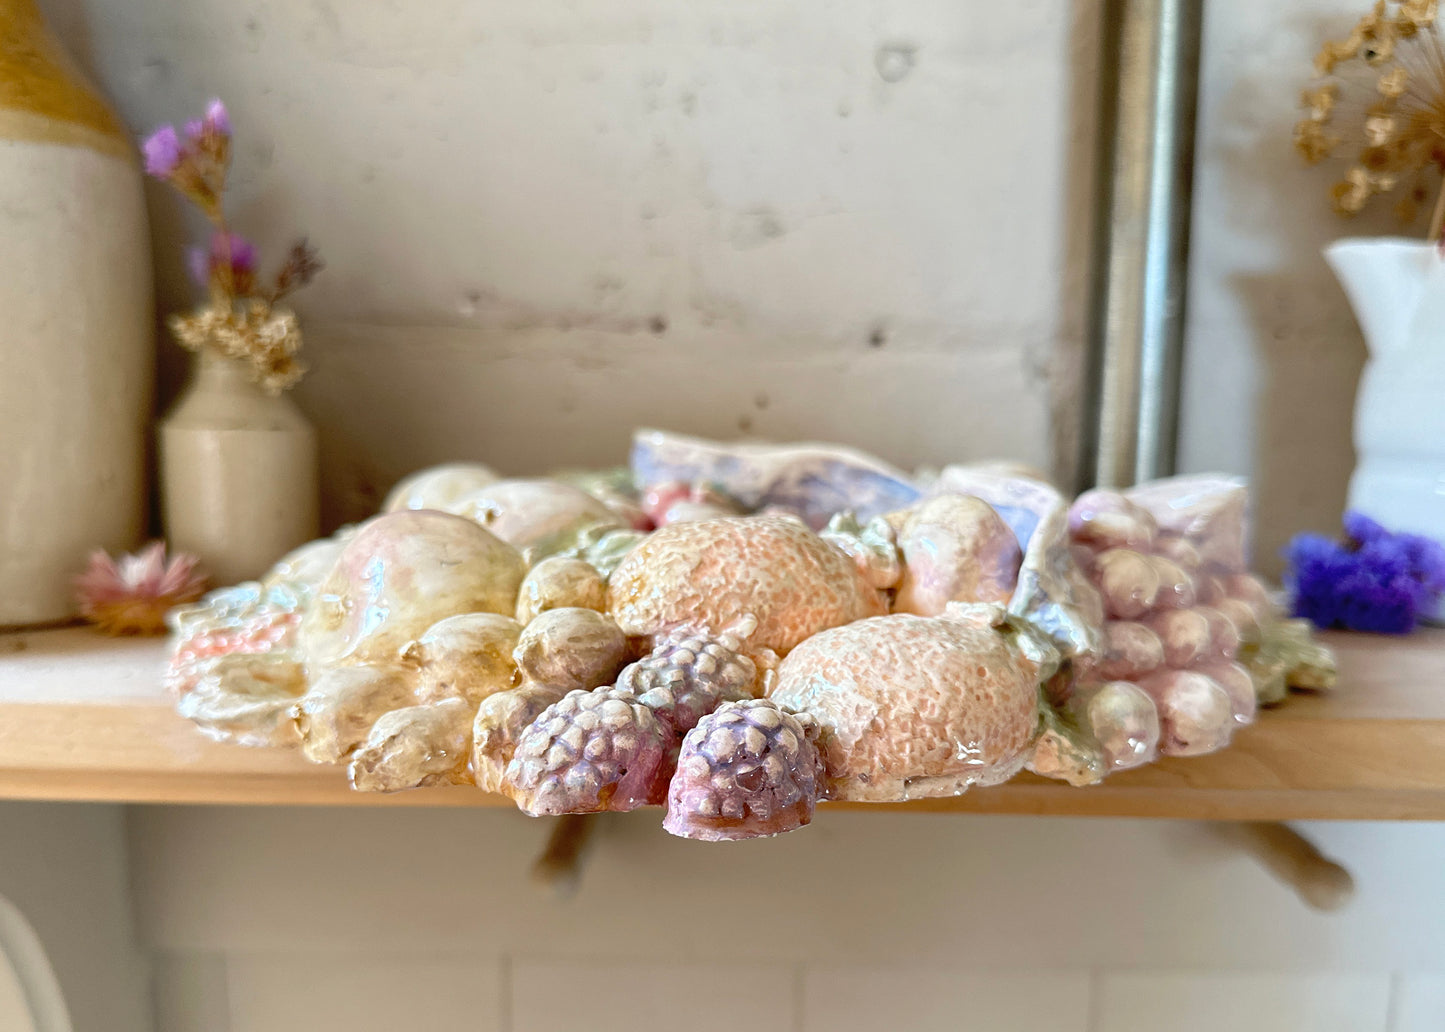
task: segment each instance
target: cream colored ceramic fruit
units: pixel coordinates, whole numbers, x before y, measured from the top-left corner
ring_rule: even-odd
[[[316,600],[302,619],[300,637],[309,670],[315,672],[335,663],[400,664],[404,649],[443,619],[460,614],[484,612],[511,616],[526,567],[518,551],[468,519],[429,510],[405,510],[372,518],[350,538],[329,575],[318,587]]]
[[[268,394],[252,381],[249,363],[204,351],[197,356],[194,380],[162,423],[160,438],[162,493],[166,534],[173,548],[196,554],[219,584],[258,579],[280,558],[318,534],[317,442],[314,430],[288,396]]]
[[[87,85],[46,28],[32,0],[0,0],[0,320],[0,610],[0,626],[62,619],[72,613],[73,581],[91,549],[125,550],[136,545],[144,525],[146,488],[144,473],[145,436],[153,375],[153,321],[149,240],[139,166],[125,130],[98,95]]]

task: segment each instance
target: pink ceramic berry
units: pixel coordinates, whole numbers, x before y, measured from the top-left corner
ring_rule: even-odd
[[[1112,769],[1128,769],[1152,762],[1157,758],[1160,735],[1160,721],[1155,703],[1137,684],[1120,680],[1086,690],[1070,702],[1071,707],[1099,744],[1106,761]]]
[[[809,734],[808,718],[791,715],[766,698],[726,703],[704,718],[686,735],[668,794],[668,809],[663,828],[674,835],[710,841],[743,839],[776,835],[809,824],[813,815],[822,776],[822,763]]]
[[[1211,628],[1212,650],[1215,655],[1231,661],[1237,654],[1241,645],[1240,634],[1233,621],[1218,608],[1207,606],[1198,606],[1195,611],[1204,615]]]
[[[1258,641],[1261,627],[1261,613],[1248,602],[1242,599],[1225,597],[1218,600],[1215,605],[1218,610],[1234,627],[1238,636],[1241,641]]]
[[[1134,681],[1153,672],[1164,663],[1164,647],[1156,631],[1141,623],[1130,621],[1110,621],[1104,625],[1104,650],[1096,668],[1099,675],[1105,679]]]
[[[1156,613],[1147,620],[1148,625],[1158,635],[1163,647],[1164,658],[1167,665],[1178,669],[1186,668],[1210,658],[1213,653],[1213,637],[1211,625],[1204,613],[1195,609],[1179,609]]]
[[[1233,717],[1237,724],[1246,725],[1252,723],[1256,715],[1258,702],[1254,682],[1247,668],[1238,662],[1218,661],[1197,666],[1195,669],[1220,685],[1229,696]]]
[[[758,670],[753,661],[737,651],[739,641],[727,636],[715,640],[700,636],[689,635],[662,642],[649,655],[625,668],[618,677],[617,688],[631,692],[679,737],[687,733],[707,714],[726,701],[751,698]]]
[[[1151,550],[1157,531],[1155,520],[1149,513],[1117,492],[1099,489],[1082,493],[1069,508],[1069,525],[1071,536],[1075,541],[1089,544],[1098,549],[1121,547],[1139,550]]]
[[[1160,591],[1160,576],[1150,557],[1129,549],[1112,548],[1096,556],[1093,565],[1094,581],[1100,590],[1106,609],[1110,616],[1123,619],[1136,619],[1154,608]]]
[[[1145,679],[1140,685],[1157,705],[1161,728],[1160,751],[1166,755],[1193,756],[1217,751],[1228,743],[1234,727],[1232,702],[1225,689],[1209,677],[1193,671],[1167,670]]]
[[[609,811],[628,811],[660,799],[659,773],[672,738],[670,731],[629,692],[611,687],[592,691],[574,690],[542,712],[521,736],[506,770],[504,789],[524,812],[536,816]]]
[[[1149,560],[1159,578],[1160,584],[1156,605],[1163,608],[1186,609],[1194,605],[1196,601],[1196,591],[1194,579],[1181,565],[1169,559],[1153,555]]]

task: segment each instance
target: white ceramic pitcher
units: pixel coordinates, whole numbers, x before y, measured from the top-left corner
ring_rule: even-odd
[[[1326,248],[1325,256],[1346,290],[1365,337],[1370,354],[1357,393],[1354,428],[1357,463],[1349,487],[1349,506],[1374,518],[1391,530],[1416,532],[1445,542],[1445,261],[1433,243],[1401,238],[1358,238],[1339,241]]]

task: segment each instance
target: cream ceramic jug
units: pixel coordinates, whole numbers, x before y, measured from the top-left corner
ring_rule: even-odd
[[[1326,258],[1345,288],[1365,337],[1370,354],[1357,393],[1354,428],[1357,464],[1350,483],[1348,504],[1394,530],[1419,533],[1445,542],[1445,260],[1433,243],[1401,238],[1360,238],[1341,240],[1325,249]]]
[[[0,0],[0,441],[0,626],[62,620],[73,612],[73,580],[92,549],[124,550],[137,544],[145,524],[145,431],[150,416],[154,343],[149,237],[139,164],[127,132],[97,93],[86,84],[44,25],[33,0]]]

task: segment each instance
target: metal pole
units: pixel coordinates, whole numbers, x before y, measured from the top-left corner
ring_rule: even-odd
[[[1101,76],[1099,211],[1089,343],[1089,371],[1081,469],[1082,486],[1121,487],[1174,472],[1185,294],[1202,0],[1105,0]]]

